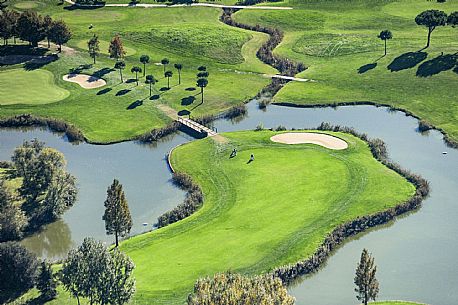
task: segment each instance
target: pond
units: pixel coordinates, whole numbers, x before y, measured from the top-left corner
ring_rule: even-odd
[[[380,284],[380,299],[403,299],[439,305],[458,304],[458,265],[455,258],[458,253],[458,173],[458,151],[444,145],[440,132],[433,131],[423,134],[417,132],[418,121],[399,112],[393,112],[384,107],[364,106],[351,106],[332,108],[293,108],[270,105],[266,111],[260,111],[254,101],[248,105],[248,116],[236,122],[221,119],[213,123],[219,132],[252,129],[261,123],[267,128],[283,125],[289,128],[315,127],[323,121],[352,127],[373,137],[379,137],[387,143],[390,156],[394,161],[426,178],[431,183],[431,196],[425,200],[421,209],[386,226],[363,235],[343,245],[329,259],[325,267],[316,274],[298,280],[290,289],[300,305],[342,305],[357,304],[353,289],[354,271],[362,249],[367,248],[375,256]],[[22,241],[26,246],[40,255],[54,259],[63,257],[70,248],[81,241],[86,235],[109,242],[113,241],[112,236],[106,236],[102,219],[103,207],[107,186],[117,177],[124,186],[134,221],[133,235],[149,229],[159,215],[180,203],[185,195],[170,183],[171,176],[165,161],[165,156],[172,147],[193,139],[180,133],[148,146],[132,142],[103,146],[85,144],[73,145],[46,131],[33,130],[25,132],[14,130],[2,130],[0,134],[0,160],[9,159],[13,149],[25,140],[37,138],[65,153],[69,171],[77,177],[80,190],[78,203],[65,214],[62,220],[48,226],[41,232]]]

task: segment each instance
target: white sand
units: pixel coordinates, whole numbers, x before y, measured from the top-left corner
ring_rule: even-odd
[[[302,144],[307,143],[319,145],[330,149],[339,150],[346,149],[348,146],[347,142],[339,138],[325,134],[304,132],[299,133],[284,133],[273,136],[270,139],[274,142],[282,143],[287,144]]]
[[[103,79],[88,75],[84,74],[68,74],[63,76],[63,80],[76,83],[80,85],[82,88],[89,89],[98,88],[103,86],[107,84],[106,83]]]

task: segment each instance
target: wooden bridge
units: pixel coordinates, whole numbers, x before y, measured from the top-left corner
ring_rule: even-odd
[[[183,127],[188,128],[200,135],[204,137],[208,137],[206,136],[212,137],[217,135],[217,132],[207,127],[188,118],[178,117],[177,120]]]

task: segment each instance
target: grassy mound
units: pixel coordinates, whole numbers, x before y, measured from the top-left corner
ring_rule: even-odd
[[[0,105],[19,104],[33,104],[31,105],[53,103],[61,100],[65,98],[69,95],[69,91],[59,87],[55,84],[53,74],[48,71],[40,69],[30,71],[26,71],[21,69],[13,69],[11,70],[0,71]]]
[[[21,1],[23,2],[19,2],[14,5],[15,8],[22,9],[22,10],[31,9],[35,8],[39,6],[39,3],[35,1]]]
[[[344,1],[333,0],[325,1],[306,1],[288,0],[280,5],[295,7],[290,11],[239,11],[234,16],[236,21],[253,25],[260,24],[279,28],[285,32],[284,41],[274,52],[290,59],[302,62],[310,68],[299,75],[317,81],[312,83],[289,82],[275,97],[275,101],[300,105],[332,104],[352,102],[371,102],[391,105],[409,111],[448,133],[453,140],[458,141],[458,85],[458,58],[456,54],[458,50],[457,29],[452,27],[438,27],[432,34],[431,47],[420,52],[426,44],[427,28],[416,25],[414,17],[424,10],[431,9],[444,10],[447,14],[458,10],[458,4],[455,0],[446,2],[405,0],[406,1],[360,1],[356,0]],[[394,38],[388,41],[388,55],[384,56],[384,43],[376,36],[384,29],[390,29]]]
[[[205,25],[183,24],[171,27],[167,26],[159,26],[148,32],[139,32],[129,33],[126,35],[130,40],[142,43],[152,43],[158,45],[165,49],[173,50],[175,52],[187,54],[199,54],[222,63],[241,63],[244,59],[241,53],[241,47],[251,38],[247,33],[221,26],[213,26],[210,28]]]

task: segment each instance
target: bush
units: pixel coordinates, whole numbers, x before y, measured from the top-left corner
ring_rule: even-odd
[[[262,123],[260,123],[255,127],[255,131],[260,131],[264,130],[264,127]]]
[[[30,252],[23,246],[14,242],[6,242],[4,243],[0,243],[0,301],[5,302],[10,299],[16,297],[34,286],[38,268],[38,261],[35,255]]]
[[[420,120],[418,126],[418,131],[421,132],[425,132],[432,129],[433,127],[427,122],[423,120]]]
[[[275,130],[276,131],[286,131],[287,129],[285,126],[281,125],[280,125],[276,127]]]

